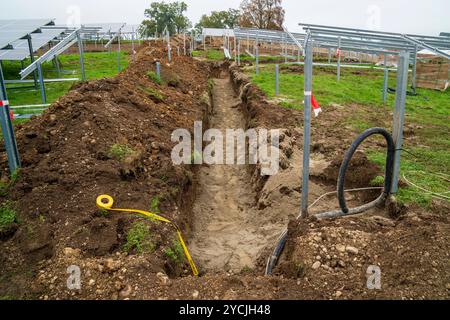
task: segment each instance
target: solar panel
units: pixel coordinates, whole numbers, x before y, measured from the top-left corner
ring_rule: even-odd
[[[234,37],[234,30],[232,29],[228,29],[210,28],[203,28],[203,30],[202,34],[205,36],[209,36],[218,37],[227,36]]]
[[[0,20],[0,49],[7,47],[13,42],[25,36],[30,33],[34,32],[43,26],[52,24],[54,20],[48,19],[32,19],[28,20]]]
[[[28,40],[21,39],[15,41],[11,43],[12,49],[0,50],[0,60],[9,60],[20,61],[30,56],[28,44]],[[42,48],[52,40],[60,35],[64,33],[65,29],[42,29],[42,33],[35,33],[31,34],[33,50],[36,51]]]
[[[110,33],[114,34],[118,32],[123,26],[124,28],[125,23],[100,23],[96,24],[83,24],[82,27],[85,28],[91,29],[95,29],[97,30],[93,32],[102,34],[105,33]]]

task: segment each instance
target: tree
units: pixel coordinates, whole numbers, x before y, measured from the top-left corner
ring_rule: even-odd
[[[139,31],[142,36],[153,36],[155,33],[162,34],[166,27],[171,34],[179,33],[191,27],[191,24],[189,20],[184,14],[188,7],[185,2],[175,2],[171,3],[157,2],[152,2],[150,8],[145,10],[144,14],[147,19],[142,22]]]
[[[240,15],[240,11],[236,9],[230,9],[226,11],[214,11],[209,15],[203,15],[200,20],[200,22],[195,27],[200,30],[203,28],[219,28],[223,29],[225,28],[232,29],[238,26]]]
[[[262,29],[283,30],[283,27],[285,12],[281,5],[283,0],[243,0],[240,7],[241,12],[240,25],[242,27],[255,28]]]

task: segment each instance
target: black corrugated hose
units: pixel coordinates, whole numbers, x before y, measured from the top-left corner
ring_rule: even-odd
[[[395,145],[391,134],[386,130],[382,128],[371,128],[362,133],[353,143],[350,148],[346,153],[339,172],[337,188],[338,188],[338,197],[340,208],[342,210],[327,212],[315,215],[318,218],[332,218],[357,214],[364,212],[372,208],[385,202],[385,201],[391,192],[393,173],[393,169],[395,154]],[[385,183],[383,192],[377,199],[369,203],[356,208],[348,209],[345,197],[345,176],[352,159],[359,146],[367,139],[374,135],[382,135],[385,139],[387,143],[387,152],[385,178]],[[271,275],[286,244],[288,236],[287,230],[286,229],[280,237],[271,257],[268,260],[266,268],[266,275]]]

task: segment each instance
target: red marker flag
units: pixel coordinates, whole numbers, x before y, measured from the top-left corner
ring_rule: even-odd
[[[313,108],[313,112],[314,110],[315,117],[319,117],[318,116],[322,111],[322,110],[319,104],[315,98],[313,94],[311,96],[311,101]]]
[[[9,105],[9,101],[7,100],[0,100],[0,107],[7,106]],[[10,110],[10,116],[11,120],[14,120],[14,114],[12,110]]]

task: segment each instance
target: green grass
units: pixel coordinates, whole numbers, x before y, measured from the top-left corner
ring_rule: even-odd
[[[114,76],[118,74],[117,57],[117,53],[100,52],[96,53],[84,53],[84,59],[86,76],[87,80],[91,80]],[[60,78],[77,78],[81,79],[81,71],[78,54],[68,54],[66,55],[60,55],[59,58],[61,69],[64,73],[59,76],[52,62],[43,64],[43,73],[45,79]],[[7,84],[8,99],[12,106],[42,104],[40,90],[35,89],[33,84]],[[74,82],[61,82],[57,83],[46,83],[45,86],[47,98],[47,103],[52,103],[69,91]],[[4,61],[3,66],[4,78],[10,80],[19,79],[19,73],[22,68],[20,62],[8,61]],[[128,65],[128,53],[122,51],[121,56],[121,70],[125,69]],[[30,110],[15,110],[15,114],[30,113]],[[33,79],[32,74],[26,79]],[[29,62],[24,64],[25,68]],[[25,88],[28,86],[33,86],[30,88]]]
[[[117,160],[121,161],[134,153],[134,150],[130,147],[127,145],[115,144],[110,147],[108,154],[108,156]]]
[[[15,210],[10,202],[4,202],[0,207],[0,231],[2,231],[9,226],[14,223],[18,222],[17,214]]]
[[[162,84],[162,82],[160,78],[161,77],[158,77],[157,73],[153,71],[148,71],[147,73],[147,77],[152,81],[157,84],[160,85]]]
[[[209,60],[216,61],[220,61],[226,59],[222,50],[207,50],[206,52],[204,51],[193,51],[193,56],[196,57],[201,57],[205,58]]]
[[[181,244],[178,240],[174,240],[171,247],[166,249],[164,253],[169,260],[176,264],[182,263],[184,255],[184,251],[183,248]]]
[[[160,204],[160,198],[159,196],[155,196],[157,197],[152,198],[150,206],[151,213],[152,212],[157,214],[161,213],[159,206]]]
[[[125,252],[130,253],[133,249],[137,254],[150,253],[154,253],[156,246],[152,238],[152,234],[151,234],[149,226],[142,222],[135,222],[131,228],[128,232],[126,242],[123,248]]]
[[[408,180],[428,190],[439,193],[448,192],[450,187],[448,181],[430,173],[435,172],[450,175],[450,140],[448,135],[450,131],[449,113],[450,90],[443,92],[425,89],[417,89],[418,96],[407,96],[405,124],[416,126],[413,133],[414,139],[405,139],[404,148],[421,157],[417,159],[405,152],[402,153],[401,178],[404,173]],[[345,106],[356,104],[361,106],[348,116],[339,120],[342,126],[350,126],[357,132],[361,132],[369,128],[377,126],[386,126],[392,131],[392,116],[384,111],[393,112],[395,104],[395,94],[389,94],[386,108],[382,102],[383,70],[370,69],[359,75],[355,74],[359,69],[342,68],[341,81],[337,81],[334,68],[314,68],[313,75],[313,91],[316,98],[326,113],[327,106],[334,104]],[[283,69],[280,73],[280,107],[303,109],[303,93],[304,79],[303,74],[289,72]],[[255,68],[246,68],[247,73],[255,84],[263,90],[269,98],[275,98],[275,65],[261,65],[260,74],[255,76]],[[401,187],[398,196],[400,202],[409,203],[415,203],[425,206],[429,205],[432,197],[413,187]],[[384,165],[385,159],[384,150],[379,149],[369,151],[369,156],[372,161]],[[389,87],[396,88],[396,72],[390,71]],[[429,174],[417,174],[416,171],[424,171]],[[380,183],[379,177],[375,182]]]
[[[165,98],[161,93],[161,92],[153,88],[149,87],[140,87],[139,89],[150,97],[153,101],[158,102],[156,103],[162,102],[166,99]]]

